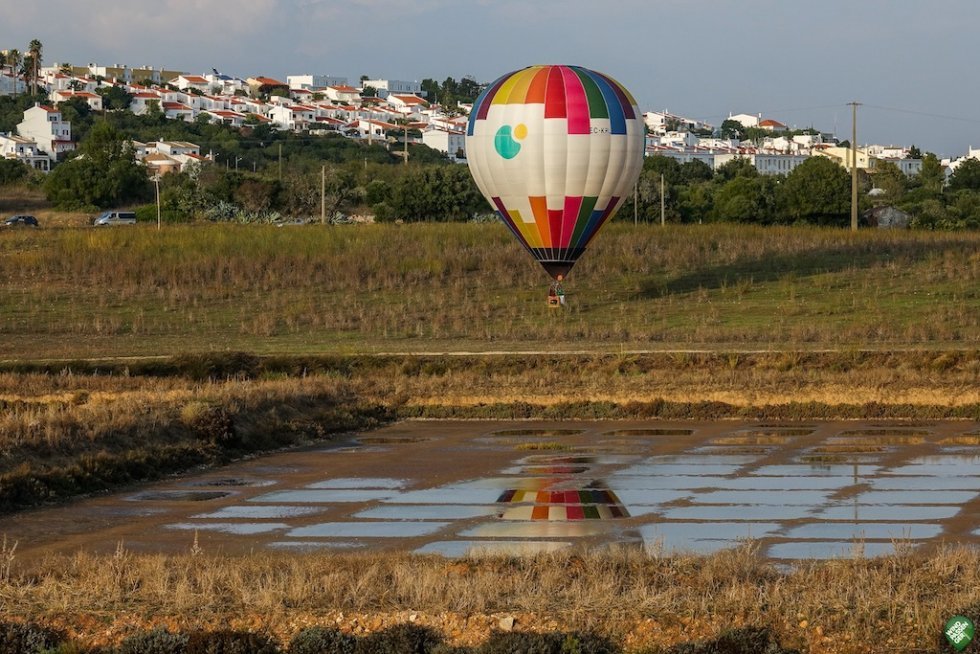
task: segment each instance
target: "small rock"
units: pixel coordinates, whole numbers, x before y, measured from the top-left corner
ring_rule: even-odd
[[[510,632],[513,630],[515,623],[515,618],[512,616],[508,616],[499,620],[498,625],[501,630],[505,632]]]
[[[409,622],[414,623],[418,620],[418,615],[415,613],[411,613],[409,616]]]

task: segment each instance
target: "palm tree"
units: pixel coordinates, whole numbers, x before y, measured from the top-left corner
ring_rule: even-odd
[[[32,62],[31,78],[32,88],[32,95],[37,95],[37,84],[39,72],[39,69],[42,57],[42,51],[43,47],[41,43],[38,39],[32,39],[29,45],[29,52]]]
[[[16,48],[8,51],[6,59],[6,62],[11,74],[16,75],[21,62],[22,57],[20,53]]]

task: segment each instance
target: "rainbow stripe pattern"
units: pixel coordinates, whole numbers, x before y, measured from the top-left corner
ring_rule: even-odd
[[[613,216],[639,176],[643,157],[644,127],[634,98],[622,85],[606,75],[579,66],[543,65],[523,69],[500,77],[476,99],[467,126],[467,160],[476,183],[511,232],[553,277],[567,273],[601,228]]]
[[[524,505],[507,508],[501,517],[506,520],[539,520],[556,521],[599,520],[629,517],[629,513],[611,489],[587,489],[555,490],[505,490],[498,499],[498,503]]]

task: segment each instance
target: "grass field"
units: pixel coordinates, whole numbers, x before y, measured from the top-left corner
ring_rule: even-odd
[[[980,419],[980,234],[706,226],[608,226],[569,278],[566,310],[545,307],[546,276],[499,225],[256,226],[206,225],[97,229],[78,225],[83,216],[53,216],[53,228],[0,232],[0,513],[134,482],[408,417],[542,418]],[[732,628],[769,629],[782,644],[809,652],[934,651],[940,626],[958,606],[977,612],[977,553],[960,550],[776,570],[745,549],[708,558],[661,557],[622,552],[531,559],[452,562],[394,557],[295,557],[258,555],[232,560],[209,553],[167,558],[130,554],[50,560],[23,567],[7,543],[0,550],[0,616],[61,626],[85,644],[106,645],[147,626],[262,629],[284,643],[304,625],[328,623],[361,635],[411,619],[440,630],[453,645],[472,646],[485,639],[503,613],[516,614],[521,631],[595,630],[632,652],[719,652],[748,650],[683,648]]]
[[[723,349],[734,350],[944,348],[975,347],[980,340],[980,233],[858,232],[812,228],[761,228],[727,225],[654,227],[610,224],[569,277],[569,308],[559,312],[545,307],[546,276],[500,225],[439,224],[284,228],[211,224],[173,227],[46,229],[0,233],[0,358],[21,359],[148,355],[221,350],[299,354],[341,352],[413,351]]]

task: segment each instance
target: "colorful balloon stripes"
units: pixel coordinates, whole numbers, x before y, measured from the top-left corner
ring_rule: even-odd
[[[466,146],[468,164],[478,187],[516,238],[554,278],[567,273],[592,241],[599,229],[612,218],[635,182],[642,167],[645,129],[634,99],[623,86],[603,74],[576,66],[532,66],[501,77],[482,93],[473,106],[467,128]]]

